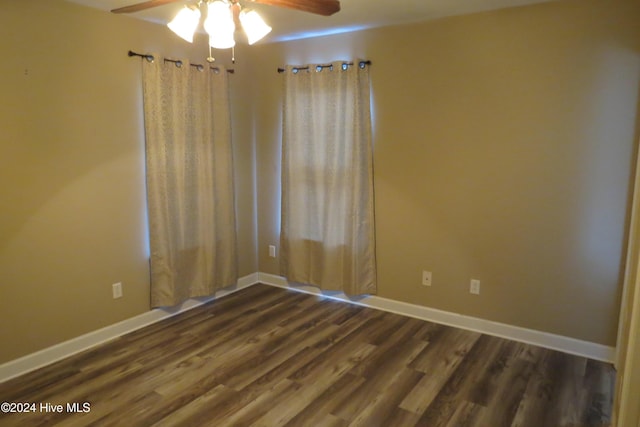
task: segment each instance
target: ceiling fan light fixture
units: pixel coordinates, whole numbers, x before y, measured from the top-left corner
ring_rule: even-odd
[[[178,14],[167,25],[173,32],[183,39],[192,44],[194,35],[200,20],[201,14],[199,9],[186,6],[178,12]]]
[[[232,12],[229,4],[223,1],[216,0],[207,3],[207,17],[204,22],[204,29],[209,35],[209,43],[211,47],[219,49],[226,49],[235,46],[234,33],[235,29],[235,25]]]
[[[260,40],[273,30],[269,25],[268,26],[262,18],[255,10],[244,9],[239,13],[239,18],[243,29],[247,37],[249,45],[251,45]]]

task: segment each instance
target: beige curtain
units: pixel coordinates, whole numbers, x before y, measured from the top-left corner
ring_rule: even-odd
[[[343,70],[342,63],[337,62],[318,71],[315,66],[295,68],[289,65],[284,73],[283,143],[282,152],[281,273],[291,282],[314,285],[326,290],[337,290],[349,295],[376,294],[373,170],[370,111],[370,86],[368,65],[361,69],[357,62]]]
[[[180,64],[156,59],[153,63],[143,62],[144,111],[146,138],[146,161],[148,212],[151,256],[151,303],[153,307],[175,305],[189,298],[210,295],[220,288],[237,284],[237,257],[234,191],[232,176],[232,155],[227,74],[224,69],[214,70],[209,67],[195,67],[184,61]]]

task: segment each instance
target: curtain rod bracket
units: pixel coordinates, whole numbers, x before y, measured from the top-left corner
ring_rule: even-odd
[[[149,62],[153,62],[155,58],[154,57],[153,55],[147,54],[140,54],[130,50],[128,52],[128,56],[130,57],[137,56],[145,59]]]

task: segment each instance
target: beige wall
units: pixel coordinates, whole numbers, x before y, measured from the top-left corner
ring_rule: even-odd
[[[0,183],[0,356],[1,363],[149,310],[149,279],[146,240],[144,172],[144,141],[141,98],[140,59],[127,57],[127,51],[156,52],[169,57],[180,57],[202,62],[208,53],[200,42],[194,50],[161,26],[106,13],[56,0],[0,1]],[[255,256],[253,150],[243,127],[236,127],[235,152],[239,214],[240,272],[245,275],[258,270]],[[240,82],[246,78],[246,71],[238,70],[232,80],[234,124],[240,122],[250,111]],[[111,285],[116,282],[124,283],[124,298],[112,300]]]
[[[640,3],[636,1],[580,0],[548,3],[436,21],[255,47],[251,52],[258,71],[253,88],[257,98],[258,220],[259,271],[278,274],[278,261],[268,257],[267,246],[279,241],[280,76],[274,70],[284,64],[301,64],[362,57],[374,61],[371,70],[374,117],[376,219],[379,296],[609,345],[615,344],[634,147],[640,75]],[[468,291],[470,278],[482,280],[481,296],[471,296]],[[422,269],[433,271],[433,287],[420,287]]]

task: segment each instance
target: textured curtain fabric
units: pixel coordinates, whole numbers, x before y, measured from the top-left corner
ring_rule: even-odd
[[[326,290],[337,290],[349,295],[376,294],[373,170],[370,113],[370,84],[368,67],[362,69],[356,64],[343,71],[341,63],[335,62],[331,68],[323,68],[319,73],[313,65],[294,74],[292,66],[287,67],[284,74],[283,141],[282,151],[281,274],[291,282],[314,285]]]
[[[151,257],[151,303],[153,307],[172,306],[192,297],[211,295],[219,288],[237,284],[237,254],[229,102],[227,74],[222,68],[218,73],[208,67],[201,69],[190,66],[185,60],[181,68],[168,61],[157,60],[151,64],[143,60],[143,83],[146,142],[146,163],[148,210]]]

